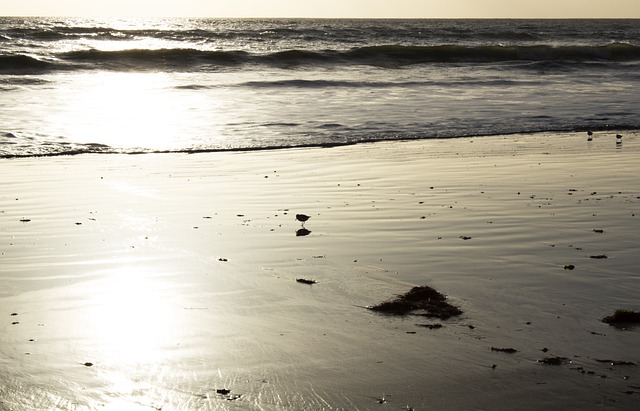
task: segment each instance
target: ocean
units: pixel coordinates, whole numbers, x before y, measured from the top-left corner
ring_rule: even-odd
[[[420,139],[579,130],[619,130],[640,128],[640,20],[475,20],[217,19],[108,19],[0,17],[0,157],[11,157],[93,153],[193,152],[227,150],[248,150],[350,144],[383,140]]]

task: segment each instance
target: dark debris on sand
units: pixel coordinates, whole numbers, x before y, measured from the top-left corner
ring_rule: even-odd
[[[516,353],[517,351],[516,349],[512,348],[505,348],[493,347],[492,345],[491,350],[491,351],[500,352],[511,354]]]
[[[558,357],[546,357],[536,362],[541,363],[547,365],[561,365],[569,363],[571,363],[570,359],[566,357],[560,357],[556,356]]]
[[[439,323],[435,323],[433,324],[416,324],[416,326],[422,327],[430,329],[439,329],[443,327],[443,325]]]
[[[414,314],[429,317],[445,319],[462,314],[460,309],[448,303],[445,296],[432,288],[427,286],[419,286],[413,288],[408,292],[397,297],[396,299],[383,302],[377,305],[366,307],[370,310],[386,314],[395,315],[406,315],[415,312]]]
[[[636,366],[637,364],[633,362],[620,360],[600,359],[595,359],[596,362],[605,363],[609,364],[612,366]]]
[[[636,324],[640,323],[640,313],[633,310],[623,309],[617,309],[613,315],[609,316],[603,318],[602,321],[610,325],[619,325]]]

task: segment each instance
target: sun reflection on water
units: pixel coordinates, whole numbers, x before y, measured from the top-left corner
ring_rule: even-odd
[[[214,112],[218,103],[210,99],[205,102],[204,97],[176,89],[175,78],[166,73],[100,72],[102,73],[75,74],[68,80],[74,82],[60,97],[59,106],[53,109],[46,121],[57,129],[57,133],[74,142],[86,144],[102,144],[117,148],[131,149],[140,148],[155,150],[170,150],[181,146],[181,141],[186,139],[192,131],[193,124],[201,123],[203,107]]]

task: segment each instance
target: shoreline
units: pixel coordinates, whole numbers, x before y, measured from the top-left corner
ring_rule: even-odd
[[[636,176],[640,139],[637,131],[627,131],[620,146],[610,132],[587,143],[585,133],[556,133],[383,142],[321,148],[187,154],[92,155],[0,160],[0,171],[6,177],[0,187],[0,250],[4,264],[0,268],[1,359],[0,405],[13,409],[81,406],[87,409],[379,409],[495,409],[588,408],[634,409],[640,390],[639,366],[611,366],[598,359],[640,363],[637,327],[622,331],[600,321],[619,308],[638,309],[637,230],[640,224],[640,182]],[[442,321],[442,329],[429,329],[415,324],[436,321],[376,314],[364,309],[423,285],[434,287],[463,311],[462,316]],[[303,226],[311,233],[297,237],[297,212],[312,216]],[[538,362],[547,357],[568,358],[571,362],[549,365]],[[316,284],[298,284],[297,278],[314,279]]]
[[[325,149],[382,143],[395,143],[399,144],[426,141],[453,141],[461,139],[473,139],[496,138],[523,137],[531,136],[536,137],[552,135],[571,135],[585,133],[589,130],[585,128],[584,130],[577,130],[569,131],[555,130],[524,132],[517,132],[505,134],[462,135],[451,137],[420,137],[396,139],[374,139],[343,142],[314,143],[286,146],[242,147],[218,148],[206,148],[202,149],[192,148],[170,150],[146,150],[133,149],[126,151],[122,149],[113,149],[117,151],[96,151],[95,146],[103,147],[98,143],[87,143],[86,145],[94,149],[85,149],[79,148],[73,151],[29,154],[0,154],[0,160],[58,157],[63,156],[94,155],[124,155],[201,154],[257,152],[304,149]],[[599,129],[590,129],[594,134],[595,138],[610,138],[621,132],[626,132],[637,135],[638,131],[634,128],[618,128],[604,127]],[[13,133],[5,133],[13,137]]]

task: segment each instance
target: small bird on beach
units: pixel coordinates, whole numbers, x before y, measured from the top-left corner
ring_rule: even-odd
[[[622,138],[623,136],[619,134],[616,134],[616,140],[617,138],[616,142],[617,144],[621,144],[622,142]]]
[[[304,223],[310,218],[311,218],[310,216],[303,214],[296,214],[296,220],[301,222],[304,227]]]
[[[588,134],[588,138],[587,141],[592,141],[593,137],[591,136],[593,136],[593,132],[589,130],[587,133]]]

